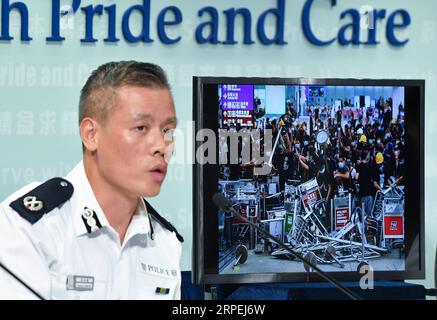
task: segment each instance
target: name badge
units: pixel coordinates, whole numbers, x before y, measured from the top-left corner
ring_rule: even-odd
[[[168,278],[177,279],[179,278],[179,274],[178,270],[174,269],[170,269],[160,266],[150,264],[142,263],[141,264],[142,269],[145,273],[154,275]]]
[[[82,291],[93,291],[94,289],[94,277],[90,276],[89,276],[68,275],[70,276],[67,276],[67,290]]]

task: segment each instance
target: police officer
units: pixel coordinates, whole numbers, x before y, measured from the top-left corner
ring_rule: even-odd
[[[181,279],[180,270],[181,244],[183,239],[172,225],[158,214],[144,198],[158,195],[166,174],[168,160],[172,153],[172,133],[176,126],[176,116],[173,100],[166,77],[162,69],[156,65],[131,61],[107,63],[95,70],[81,91],[79,107],[80,133],[83,145],[83,160],[64,178],[53,178],[41,184],[31,184],[8,198],[0,207],[0,261],[34,289],[38,294],[47,299],[179,299]],[[7,298],[31,298],[36,297],[8,275],[2,274],[0,281],[1,295]],[[5,237],[4,230],[10,230]]]

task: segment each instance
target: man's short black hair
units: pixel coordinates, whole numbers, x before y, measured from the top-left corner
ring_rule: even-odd
[[[171,90],[165,73],[162,68],[155,64],[133,61],[121,61],[119,62],[110,62],[103,65],[94,70],[81,91],[79,106],[79,124],[84,118],[89,117],[94,119],[102,123],[105,123],[111,110],[115,105],[114,101],[117,87],[126,86],[137,86],[149,88],[166,89]]]

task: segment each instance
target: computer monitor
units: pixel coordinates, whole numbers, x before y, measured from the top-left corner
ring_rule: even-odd
[[[196,283],[245,283],[320,280],[318,275],[309,271],[305,264],[294,258],[274,241],[268,239],[242,219],[216,208],[211,200],[215,193],[222,192],[242,216],[274,235],[303,257],[311,258],[319,268],[340,280],[353,280],[361,278],[364,270],[372,270],[374,280],[424,279],[424,102],[425,82],[421,80],[332,79],[236,78],[195,77],[193,81],[193,114],[196,132],[196,161],[193,168],[193,278]]]

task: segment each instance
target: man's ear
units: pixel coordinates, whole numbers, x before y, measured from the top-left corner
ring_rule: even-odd
[[[88,117],[86,117],[81,121],[80,126],[80,134],[82,142],[85,147],[85,149],[91,152],[93,152],[97,150],[98,142],[98,130],[99,126],[97,122],[94,120]]]

